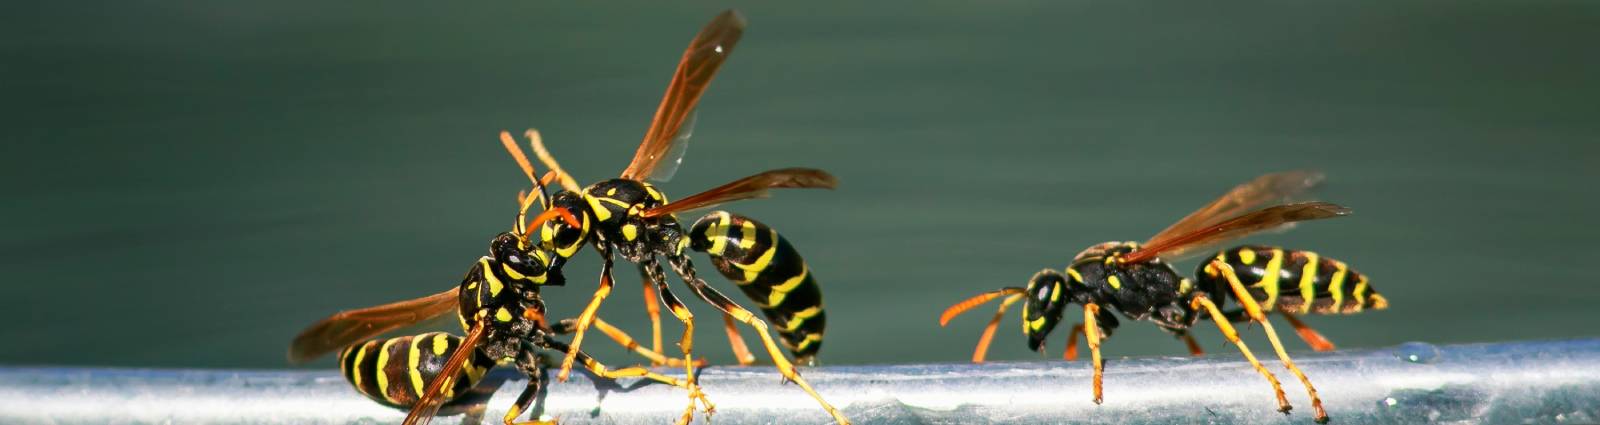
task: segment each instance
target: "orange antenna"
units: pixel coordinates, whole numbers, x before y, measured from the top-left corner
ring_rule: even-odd
[[[516,142],[509,132],[504,131],[500,132],[500,140],[503,146],[516,162],[525,175],[533,184],[537,191],[531,198],[525,192],[519,191],[518,200],[520,207],[514,226],[514,230],[525,239],[528,229],[525,224],[526,213],[531,207],[535,200],[539,201],[543,208],[548,210],[550,206],[547,193],[546,182],[536,177],[536,171],[523,151],[517,146]]]
[[[570,175],[564,171],[543,144],[541,136],[537,130],[529,129],[526,134],[535,153],[542,163],[543,163],[554,172],[559,180],[562,187],[566,190],[575,193],[581,193],[582,189]]]
[[[570,226],[574,228],[578,228],[582,225],[570,211],[565,208],[553,208],[543,212],[537,216],[530,222],[523,225],[524,229],[535,227],[541,225],[546,221],[559,216],[565,222]]]
[[[946,326],[949,321],[955,317],[965,312],[1001,296],[1013,294],[1018,294],[1026,292],[1023,288],[1011,287],[983,293],[957,303],[946,309],[942,314],[940,318],[940,326]]]

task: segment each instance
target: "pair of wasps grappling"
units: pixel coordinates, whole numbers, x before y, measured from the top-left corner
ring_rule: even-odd
[[[548,171],[541,177],[510,134],[502,132],[501,141],[533,184],[533,192],[519,194],[520,209],[510,231],[497,235],[456,288],[422,298],[338,313],[312,325],[292,341],[290,361],[303,362],[337,350],[342,374],[361,393],[383,404],[410,409],[405,424],[427,423],[442,405],[469,391],[491,366],[512,364],[530,379],[502,420],[507,424],[549,423],[516,420],[529,409],[544,382],[544,352],[562,355],[556,379],[565,381],[575,366],[604,378],[641,377],[685,389],[690,397],[678,423],[689,423],[698,409],[710,414],[715,408],[698,384],[692,352],[693,314],[669,287],[665,270],[669,266],[698,298],[718,308],[740,364],[755,362],[735,327],[738,322],[753,328],[779,372],[817,401],[841,425],[850,422],[804,381],[767,331],[776,331],[796,363],[811,364],[820,348],[825,322],[819,287],[799,253],[773,229],[748,217],[717,210],[685,229],[674,214],[764,195],[772,188],[834,188],[834,177],[818,169],[792,168],[763,172],[672,202],[645,180],[665,181],[675,172],[693,123],[693,109],[742,34],[746,21],[730,10],[715,17],[690,43],[635,157],[619,177],[581,188],[550,154],[535,131],[526,132],[534,152]],[[1387,307],[1363,276],[1343,263],[1311,252],[1261,246],[1243,246],[1220,251],[1201,264],[1193,280],[1174,270],[1169,261],[1230,240],[1297,222],[1347,215],[1350,210],[1325,202],[1288,203],[1321,180],[1314,172],[1268,174],[1238,187],[1142,243],[1109,241],[1083,250],[1064,270],[1041,270],[1023,287],[1010,287],[980,294],[946,309],[939,323],[997,298],[1001,304],[981,337],[972,361],[980,363],[1001,317],[1010,305],[1023,301],[1023,328],[1030,348],[1039,351],[1070,303],[1083,306],[1083,320],[1071,328],[1064,358],[1075,359],[1078,334],[1086,337],[1094,365],[1093,401],[1102,401],[1100,343],[1119,323],[1112,310],[1130,319],[1149,321],[1183,339],[1194,356],[1203,353],[1187,331],[1202,319],[1210,319],[1271,385],[1282,413],[1291,409],[1279,382],[1239,339],[1230,322],[1260,322],[1282,364],[1305,385],[1318,423],[1328,421],[1313,385],[1289,358],[1265,314],[1279,312],[1316,351],[1332,350],[1332,344],[1295,318],[1294,314],[1345,314]],[[616,256],[636,265],[644,279],[647,310],[653,323],[651,350],[597,317],[597,309],[613,288],[612,271]],[[539,292],[546,286],[564,286],[563,266],[586,245],[603,259],[598,289],[577,318],[550,321]],[[662,375],[641,367],[610,369],[579,349],[591,328],[657,364],[685,368],[684,379]],[[706,252],[716,269],[758,304],[766,321],[709,286],[698,275],[689,252]],[[372,337],[455,311],[467,334],[463,337],[441,332],[381,339]],[[659,304],[684,325],[680,359],[662,354]],[[1231,311],[1220,310],[1231,299],[1240,306]],[[572,333],[570,345],[554,337]],[[541,212],[527,219],[535,204]]]

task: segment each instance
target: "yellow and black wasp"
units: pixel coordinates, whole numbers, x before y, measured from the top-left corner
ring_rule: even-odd
[[[387,405],[412,408],[404,423],[426,423],[443,404],[462,396],[496,363],[512,363],[530,380],[503,420],[508,425],[527,410],[542,385],[544,351],[574,354],[588,370],[604,378],[641,377],[688,389],[709,410],[712,405],[687,382],[636,367],[612,370],[552,336],[571,332],[575,321],[568,320],[552,325],[545,322],[545,307],[539,292],[544,285],[563,286],[561,271],[549,267],[553,256],[529,239],[527,229],[546,219],[576,220],[562,211],[548,208],[530,224],[524,220],[527,209],[539,198],[525,198],[512,230],[498,235],[491,241],[489,254],[477,260],[457,287],[431,296],[335,314],[308,327],[290,344],[289,359],[298,364],[343,347],[338,360],[342,374],[360,393]],[[383,333],[446,314],[454,310],[468,334],[462,338],[442,332],[369,340]],[[602,321],[596,325],[624,346],[637,347],[630,337]],[[667,359],[646,350],[635,350],[653,361],[673,364],[676,359]],[[693,413],[693,403],[680,422],[687,422]]]
[[[1260,231],[1284,227],[1297,222],[1348,215],[1348,208],[1325,202],[1286,203],[1320,181],[1321,174],[1301,171],[1269,174],[1239,186],[1144,242],[1105,242],[1084,250],[1062,271],[1046,269],[1034,275],[1026,287],[1008,287],[969,298],[948,308],[939,320],[942,326],[959,314],[997,298],[1005,297],[981,337],[972,361],[982,362],[994,331],[1007,308],[1018,300],[1024,301],[1023,326],[1031,350],[1042,351],[1044,340],[1060,321],[1066,304],[1083,305],[1084,319],[1069,334],[1064,359],[1076,358],[1077,334],[1083,334],[1091,350],[1094,365],[1093,402],[1102,401],[1100,341],[1119,325],[1111,310],[1133,320],[1146,320],[1183,339],[1194,356],[1204,354],[1187,331],[1203,318],[1211,318],[1225,336],[1272,386],[1281,412],[1287,413],[1291,408],[1276,377],[1264,368],[1240,339],[1230,322],[1260,322],[1282,364],[1302,381],[1312,402],[1316,422],[1325,423],[1328,419],[1313,385],[1288,356],[1265,314],[1274,311],[1285,317],[1307,343],[1320,352],[1334,349],[1331,343],[1296,318],[1294,314],[1346,314],[1387,307],[1387,301],[1371,287],[1366,277],[1344,263],[1312,252],[1262,246],[1244,246],[1223,250],[1200,265],[1195,281],[1186,278],[1170,266],[1170,260]],[[1217,307],[1232,299],[1242,308],[1224,313]]]
[[[603,262],[598,290],[576,321],[571,349],[561,365],[557,380],[566,380],[599,307],[611,291],[614,257],[635,263],[644,279],[647,309],[653,324],[654,350],[660,352],[660,332],[657,299],[686,327],[680,343],[692,393],[695,387],[692,357],[693,315],[669,289],[662,258],[697,296],[722,311],[726,329],[741,364],[754,361],[733,325],[741,321],[755,330],[780,373],[808,393],[839,423],[849,422],[805,382],[769,334],[769,324],[707,284],[698,275],[688,255],[690,251],[706,252],[715,267],[756,301],[798,361],[810,364],[820,346],[825,323],[820,289],[809,268],[793,246],[770,227],[755,220],[725,211],[712,212],[685,229],[674,214],[743,199],[763,197],[773,188],[834,188],[837,180],[821,169],[789,168],[763,172],[671,202],[647,180],[664,181],[676,172],[693,123],[693,112],[709,84],[741,37],[746,21],[731,10],[718,16],[697,35],[685,52],[639,148],[620,176],[582,188],[551,156],[534,130],[527,133],[540,160],[553,171],[549,176],[564,188],[550,196],[551,210],[574,219],[544,221],[539,232],[539,245],[553,253],[549,268],[559,269],[585,245],[593,247]],[[508,133],[502,133],[504,143],[515,145]]]
[[[655,350],[643,349],[628,336],[598,318],[594,310],[610,288],[610,253],[614,250],[639,263],[671,311],[688,325],[691,315],[667,289],[659,264],[647,256],[665,255],[701,297],[710,300],[729,315],[757,328],[783,374],[822,402],[775,347],[763,322],[698,280],[683,254],[690,245],[711,253],[720,270],[739,273],[739,283],[769,297],[762,307],[783,320],[780,332],[796,341],[790,346],[797,354],[815,353],[822,325],[820,294],[803,261],[773,230],[755,221],[727,213],[714,213],[685,232],[672,217],[675,212],[764,195],[766,189],[780,187],[834,187],[833,177],[817,169],[787,169],[764,172],[670,204],[641,177],[670,175],[689,131],[684,122],[717,69],[736,44],[746,22],[735,11],[721,13],[699,33],[686,52],[649,133],[625,176],[580,190],[548,154],[536,132],[528,131],[534,149],[551,170],[541,179],[508,133],[501,133],[501,140],[536,189],[519,197],[520,209],[512,229],[493,238],[488,255],[479,259],[456,288],[423,298],[338,313],[309,327],[292,341],[290,361],[303,362],[343,347],[339,361],[344,375],[363,394],[385,404],[411,408],[405,423],[426,423],[444,404],[464,393],[495,363],[513,363],[531,380],[503,420],[509,425],[527,409],[541,385],[543,351],[563,352],[562,380],[575,361],[602,378],[641,377],[688,389],[691,400],[679,423],[689,422],[698,402],[709,414],[714,408],[696,384],[688,328],[682,343],[687,376],[680,380],[640,368],[610,369],[578,350],[584,331],[592,326],[655,363],[677,366],[678,360],[660,356],[658,326]],[[540,288],[565,284],[560,266],[588,239],[606,258],[599,294],[579,318],[547,324]],[[467,332],[465,337],[436,333],[363,341],[396,329],[446,314],[454,309]],[[567,190],[551,196],[545,185],[558,178]],[[571,346],[553,338],[554,334],[576,333]],[[534,203],[544,210],[530,221],[525,218]],[[824,401],[823,405],[840,423],[848,422]]]
[[[772,228],[756,220],[723,211],[708,214],[686,229],[674,214],[738,200],[765,197],[769,189],[834,189],[838,181],[820,169],[802,168],[774,169],[671,202],[649,181],[665,181],[676,172],[693,124],[695,107],[743,33],[746,20],[728,10],[707,24],[688,46],[635,157],[617,178],[582,187],[554,160],[535,131],[527,131],[537,156],[552,172],[545,178],[559,182],[563,189],[549,197],[551,211],[574,219],[544,220],[539,231],[539,244],[553,253],[549,268],[559,268],[586,244],[601,254],[600,287],[576,321],[571,352],[564,358],[556,379],[566,380],[600,305],[612,289],[611,270],[616,255],[637,265],[645,281],[646,306],[653,325],[654,352],[659,353],[661,334],[656,299],[685,325],[680,345],[692,395],[698,395],[693,368],[693,315],[668,288],[662,258],[699,298],[723,311],[723,322],[741,364],[755,360],[733,326],[737,321],[755,329],[778,371],[815,399],[839,423],[849,422],[802,378],[768,333],[770,325],[699,278],[687,252],[700,251],[708,253],[716,268],[756,300],[797,360],[811,364],[820,346],[826,317],[822,311],[821,289],[798,252]],[[516,145],[509,133],[501,133],[502,143]]]

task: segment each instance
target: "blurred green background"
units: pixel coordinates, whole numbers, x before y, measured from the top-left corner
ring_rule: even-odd
[[[494,138],[498,131],[539,128],[565,166],[585,183],[613,176],[627,164],[687,40],[720,9],[737,6],[752,22],[742,43],[705,98],[689,155],[666,193],[677,198],[759,170],[787,166],[825,167],[843,181],[837,191],[789,191],[729,208],[776,226],[807,256],[825,289],[830,325],[822,357],[827,364],[965,361],[988,312],[969,314],[944,330],[935,321],[943,307],[979,291],[1022,283],[1039,268],[1061,268],[1080,249],[1095,242],[1145,238],[1239,182],[1270,171],[1313,167],[1330,175],[1318,197],[1354,207],[1355,215],[1253,239],[1339,257],[1370,276],[1394,307],[1378,313],[1308,319],[1342,347],[1593,336],[1600,296],[1595,280],[1600,133],[1600,4],[1579,2],[1185,2],[1028,0],[992,2],[682,2],[437,4],[430,2],[10,2],[0,8],[0,88],[4,88],[0,268],[7,300],[0,314],[0,363],[19,364],[279,368],[289,339],[305,325],[334,311],[430,294],[453,286],[516,212],[512,196],[527,183]],[[592,293],[599,264],[588,250],[566,270],[573,284],[546,291],[554,315],[573,316]],[[1108,355],[1181,355],[1184,348],[1149,325],[1127,322],[1105,348]],[[647,336],[637,275],[622,266],[617,290],[601,314],[638,336]],[[1013,312],[1000,330],[992,359],[1058,358],[1063,332],[1044,355],[1027,352]],[[711,306],[690,300],[702,323],[698,347],[715,362],[731,360]],[[584,346],[614,364],[635,359],[596,338]],[[1197,334],[1213,354],[1236,355],[1212,329]]]

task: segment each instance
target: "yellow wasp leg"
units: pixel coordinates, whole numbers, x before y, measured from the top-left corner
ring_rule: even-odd
[[[1304,385],[1312,402],[1314,413],[1314,420],[1319,423],[1325,423],[1329,420],[1314,386],[1304,374],[1293,362],[1287,353],[1274,329],[1260,307],[1236,275],[1232,267],[1222,262],[1213,260],[1208,266],[1219,270],[1229,283],[1236,297],[1252,320],[1261,323],[1266,334],[1280,360]],[[1227,320],[1213,312],[1214,321],[1221,323]]]
[[[1097,320],[1100,309],[1098,305],[1093,303],[1086,303],[1083,308],[1085,317],[1082,325],[1084,334],[1091,352],[1091,357],[1094,369],[1093,378],[1093,402],[1100,405],[1103,400],[1103,361],[1100,350],[1101,337]]]

